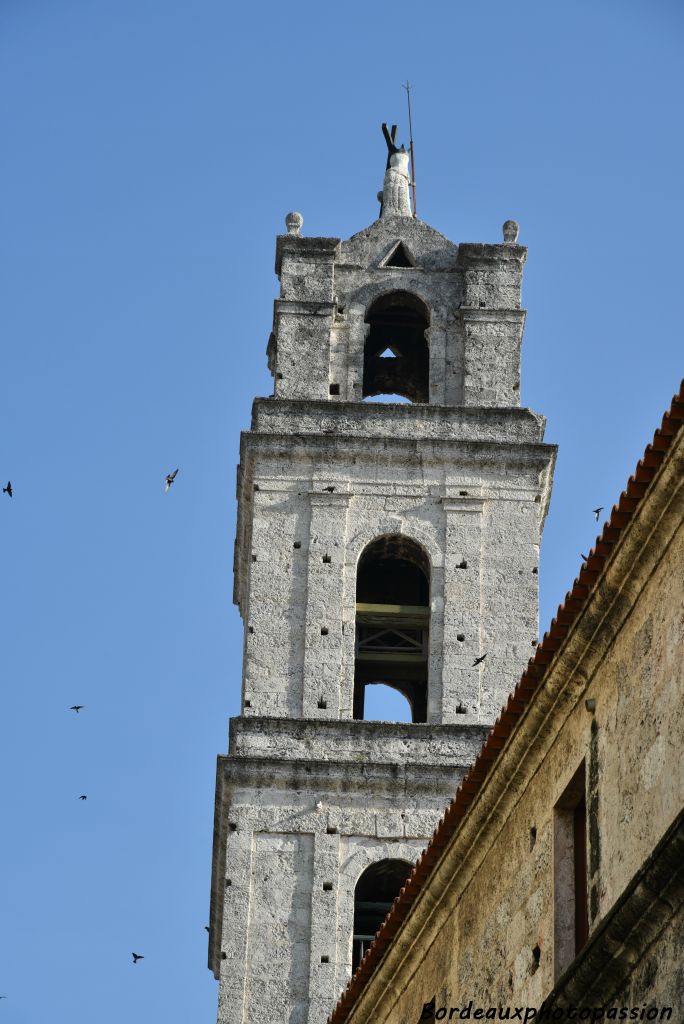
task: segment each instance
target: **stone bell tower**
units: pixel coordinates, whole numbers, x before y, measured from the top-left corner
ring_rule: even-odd
[[[229,754],[218,758],[209,963],[220,983],[219,1024],[323,1024],[531,654],[537,637],[537,574],[540,537],[549,499],[555,448],[543,443],[544,418],[519,405],[520,350],[525,314],[519,305],[525,248],[517,244],[517,224],[506,222],[503,243],[454,243],[410,214],[407,157],[393,146],[384,180],[380,218],[350,239],[302,236],[302,216],[290,213],[275,249],[280,288],[268,350],[275,394],[254,402],[251,429],[243,434],[240,454],[234,596],[245,624],[241,714],[230,722]],[[405,697],[411,722],[365,721],[368,688],[382,682]]]

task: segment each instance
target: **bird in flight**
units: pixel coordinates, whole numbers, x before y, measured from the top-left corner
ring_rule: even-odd
[[[7,493],[10,498],[12,497],[13,493],[11,482],[9,479],[6,487],[3,487],[3,493]],[[1,998],[7,998],[5,997],[0,997]]]
[[[139,960],[144,959],[144,956],[133,952],[132,955],[133,959],[133,963],[136,964]]]
[[[83,801],[87,800],[87,795],[83,794],[81,795],[80,795],[78,799],[81,801]]]
[[[472,667],[475,667],[484,661],[487,656],[487,652],[485,654],[475,659]]]
[[[77,713],[77,715],[84,706],[82,705],[74,705],[69,708],[69,710],[71,710]]]
[[[178,471],[178,467],[174,472],[166,475],[165,480],[165,493],[169,491],[171,487],[175,480]]]
[[[603,511],[603,507],[599,507],[593,510],[592,509],[594,516],[595,514],[595,520],[598,521],[600,513]]]

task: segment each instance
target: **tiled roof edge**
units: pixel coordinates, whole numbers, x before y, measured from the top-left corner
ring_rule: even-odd
[[[575,580],[517,685],[509,697],[475,761],[461,782],[454,798],[439,822],[428,845],[421,855],[345,990],[328,1019],[328,1024],[343,1024],[433,870],[449,840],[456,831],[518,721],[538,690],[550,663],[586,603],[593,586],[600,576],[622,533],[634,515],[684,422],[684,379],[653,438],[616,504]]]

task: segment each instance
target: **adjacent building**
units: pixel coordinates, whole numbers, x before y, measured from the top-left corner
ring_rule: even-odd
[[[681,1020],[684,1012],[684,428],[684,384],[609,518],[537,652],[515,688],[407,884],[331,1018],[331,1024],[417,1024],[418,1020],[517,1019],[582,1019]]]

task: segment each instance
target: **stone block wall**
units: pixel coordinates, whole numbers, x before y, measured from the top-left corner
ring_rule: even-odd
[[[421,407],[411,407],[414,418],[403,414],[390,438],[369,438],[365,423],[365,406],[340,432],[310,433],[301,427],[316,411],[306,403],[279,403],[276,416],[256,414],[263,429],[245,435],[242,452],[241,507],[249,510],[248,528],[241,532],[236,558],[237,590],[246,627],[243,706],[245,715],[348,718],[352,715],[355,624],[356,566],[364,548],[380,536],[399,533],[416,541],[426,551],[431,567],[431,608],[428,704],[429,722],[492,721],[516,677],[531,655],[537,636],[537,572],[541,529],[548,498],[554,449],[541,443],[541,424],[532,435],[530,420],[512,416],[500,440],[479,441],[479,422],[473,414],[461,438],[431,438],[429,414]],[[472,664],[485,653],[487,659],[478,666]]]

